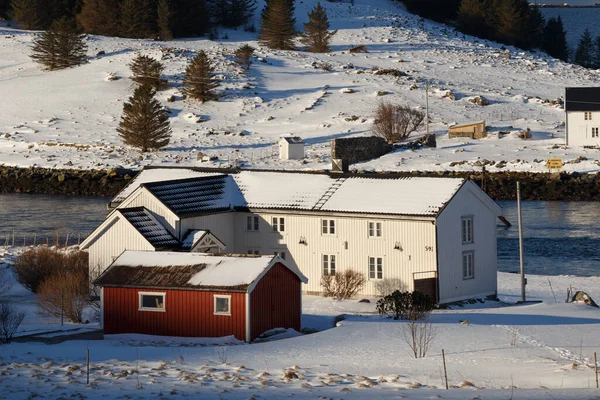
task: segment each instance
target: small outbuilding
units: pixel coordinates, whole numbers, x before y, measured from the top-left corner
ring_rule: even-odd
[[[304,158],[304,140],[297,136],[282,136],[279,142],[279,156],[281,160],[298,160]]]
[[[478,121],[457,125],[449,126],[449,138],[455,138],[459,137],[464,138],[480,139],[486,136],[485,121]]]
[[[600,147],[600,87],[570,87],[565,89],[566,135],[566,146]]]
[[[101,323],[105,334],[137,333],[142,334],[189,337],[218,337],[234,335],[237,339],[250,342],[266,331],[276,328],[290,328],[301,331],[301,284],[309,281],[298,269],[277,256],[233,255],[217,255],[193,253],[139,251],[124,251],[93,283],[101,288]]]

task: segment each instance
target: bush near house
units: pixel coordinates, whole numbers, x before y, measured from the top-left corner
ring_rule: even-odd
[[[90,301],[90,287],[88,277],[87,268],[81,268],[76,270],[61,272],[48,278],[42,282],[38,290],[38,304],[41,309],[41,314],[50,316],[59,317],[63,316],[73,323],[83,323],[83,311],[85,307]]]
[[[336,272],[335,274],[325,275],[321,278],[321,285],[323,288],[323,295],[326,297],[333,297],[336,299],[345,299],[354,297],[362,288],[366,280],[365,275],[359,272],[352,270],[347,270],[343,272]]]
[[[435,306],[435,304],[430,297],[420,292],[412,292],[396,290],[392,293],[377,301],[377,310],[381,316],[388,315],[395,319],[410,320],[420,320],[428,316]]]

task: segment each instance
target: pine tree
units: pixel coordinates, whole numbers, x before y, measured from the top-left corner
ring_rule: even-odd
[[[329,42],[330,44],[331,39],[338,31],[329,31],[330,26],[326,12],[319,2],[308,15],[309,18],[309,22],[304,24],[305,29],[305,33],[300,40],[304,44],[308,46],[308,51],[321,53],[330,51]]]
[[[147,85],[152,87],[156,90],[166,86],[166,80],[161,78],[164,67],[161,62],[145,55],[137,55],[129,65],[133,75],[131,79],[142,85]]]
[[[120,0],[84,0],[81,11],[77,16],[78,21],[87,33],[109,36],[118,36],[120,29],[120,23],[121,19],[120,12]]]
[[[528,33],[528,28],[530,8],[527,0],[494,0],[494,7],[496,14],[496,36],[498,40],[504,43],[521,47],[527,47]]]
[[[172,21],[174,14],[169,0],[159,0],[158,5],[157,14],[157,18],[158,34],[160,39],[165,41],[173,39],[173,34],[171,28]]]
[[[587,28],[582,35],[578,44],[574,57],[574,62],[584,67],[589,68],[593,67],[594,62],[593,58],[594,56],[593,41],[591,33]]]
[[[569,57],[569,51],[566,39],[566,33],[563,27],[562,19],[558,16],[557,18],[551,17],[548,21],[543,31],[543,41],[542,46],[543,50],[551,56],[564,61],[567,61]]]
[[[529,7],[529,22],[527,28],[528,31],[526,41],[528,48],[541,48],[543,43],[543,33],[545,25],[545,20],[539,8],[537,7]]]
[[[172,30],[175,37],[200,36],[208,32],[210,26],[209,17],[206,6],[205,0],[171,0],[171,4],[173,9],[174,15],[172,23]]]
[[[594,68],[598,69],[599,67],[600,69],[600,36],[599,36],[595,38],[594,43],[594,49],[593,60]]]
[[[28,30],[45,28],[44,25],[43,10],[39,1],[37,0],[11,0],[12,15],[11,13],[12,19]]]
[[[183,81],[184,91],[186,95],[193,99],[199,100],[203,102],[211,100],[218,100],[218,95],[213,91],[219,86],[219,82],[214,76],[214,66],[212,66],[208,57],[204,51],[200,50],[187,67]]]
[[[121,4],[121,9],[120,32],[121,36],[131,38],[149,38],[154,36],[153,21],[156,21],[156,14],[153,15],[153,8],[151,0],[123,0]]]
[[[256,7],[256,0],[229,0],[229,14],[228,19],[225,25],[227,26],[234,27],[244,25],[248,22],[253,15],[255,11]]]
[[[255,48],[247,44],[244,44],[234,51],[235,62],[239,64],[244,70],[248,71],[252,62],[251,58],[255,50]]]
[[[265,6],[260,23],[259,40],[260,44],[272,49],[285,50],[295,50],[294,39],[297,34],[295,27],[294,8],[293,0],[268,0]]]
[[[155,91],[151,86],[143,85],[136,88],[133,95],[123,107],[123,113],[117,131],[125,144],[138,148],[143,152],[164,147],[169,143],[171,132],[168,115],[161,105],[159,101],[154,98]]]
[[[487,3],[480,0],[461,0],[457,18],[460,29],[465,33],[480,37],[490,37],[491,30],[488,21],[488,14],[491,7],[489,0]]]
[[[86,56],[87,46],[85,42],[85,35],[80,34],[73,20],[63,17],[53,23],[49,30],[42,33],[33,40],[31,59],[43,65],[48,70],[64,69],[82,63]]]

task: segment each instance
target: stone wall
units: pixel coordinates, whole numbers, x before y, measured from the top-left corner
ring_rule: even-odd
[[[387,143],[383,138],[373,136],[369,137],[341,138],[336,139],[332,139],[332,158],[337,159],[345,159],[350,164],[380,157],[388,153],[393,150],[393,146]]]

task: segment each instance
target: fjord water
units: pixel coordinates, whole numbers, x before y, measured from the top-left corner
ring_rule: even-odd
[[[544,275],[576,275],[587,276],[600,275],[600,202],[563,202],[529,201],[522,203],[525,265],[526,273]],[[68,233],[73,239],[79,236],[84,237],[103,221],[107,213],[106,205],[110,198],[97,197],[13,194],[0,195],[0,246],[5,245],[7,235],[16,234],[15,244],[21,244],[25,235],[28,243],[32,242],[34,232],[38,238],[52,237],[59,233],[63,239]],[[516,201],[500,201],[504,214],[513,226],[507,229],[499,222],[497,229],[498,235],[498,269],[505,272],[515,272],[519,270],[519,258]]]

